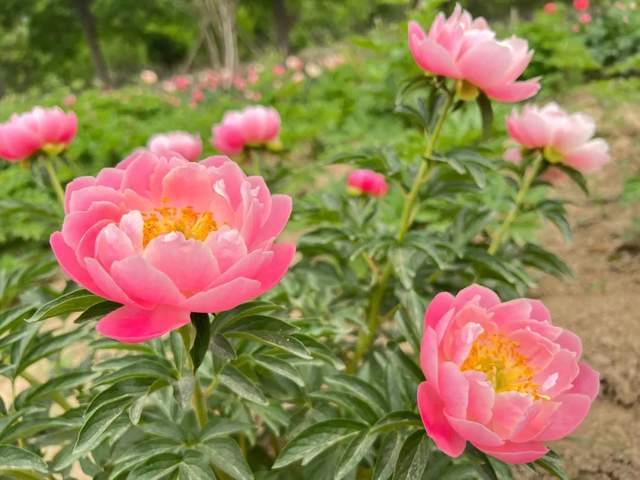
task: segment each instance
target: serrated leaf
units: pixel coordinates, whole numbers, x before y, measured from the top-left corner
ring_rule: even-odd
[[[316,424],[306,429],[299,434],[287,444],[278,457],[272,468],[280,468],[303,459],[303,465],[306,465],[319,455],[328,449],[336,446],[356,436],[361,432],[367,429],[367,425],[363,423],[347,419],[330,419]]]
[[[94,305],[103,302],[103,299],[85,290],[77,290],[60,296],[41,306],[27,321],[29,323],[41,321],[52,317],[64,315],[74,312],[84,311]]]
[[[267,400],[262,392],[250,379],[234,366],[230,364],[227,364],[219,375],[220,383],[241,397],[253,402],[264,405],[268,404]]]

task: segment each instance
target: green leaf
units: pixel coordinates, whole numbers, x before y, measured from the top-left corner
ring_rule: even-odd
[[[564,469],[561,458],[552,450],[543,457],[533,462],[533,465],[540,467],[555,477],[561,480],[568,480],[568,477]]]
[[[287,379],[293,382],[300,387],[304,387],[305,384],[303,379],[297,369],[289,362],[273,356],[261,355],[255,355],[251,358],[255,364]]]
[[[410,411],[395,411],[387,414],[376,422],[376,424],[371,427],[370,432],[373,433],[384,433],[407,428],[421,428],[423,424],[422,423],[419,416],[415,413]]]
[[[308,397],[313,400],[319,401],[330,402],[342,407],[359,417],[369,424],[375,423],[379,419],[379,414],[375,412],[367,402],[356,396],[348,392],[336,391],[323,391],[310,393]]]
[[[45,474],[49,472],[48,467],[44,460],[37,455],[27,450],[10,445],[0,445],[0,470],[14,471],[15,470],[24,470],[32,472],[36,472]]]
[[[115,421],[122,415],[124,411],[133,401],[133,397],[125,397],[102,405],[94,410],[86,419],[79,433],[74,446],[74,454],[78,454],[90,451],[104,439],[104,434]]]
[[[420,479],[427,467],[432,449],[431,443],[425,432],[422,430],[413,433],[405,441],[402,448],[394,471],[393,480],[411,480]]]
[[[95,304],[91,306],[87,309],[76,319],[74,323],[81,323],[100,317],[102,317],[122,306],[121,304],[106,300]]]
[[[142,464],[131,470],[127,478],[129,480],[158,480],[168,477],[166,476],[177,470],[178,466],[181,462],[182,458],[179,454],[169,452],[156,455],[150,458]]]
[[[44,320],[48,318],[65,315],[74,312],[84,311],[92,306],[104,301],[103,299],[85,290],[76,290],[60,296],[41,306],[26,322],[36,322]]]
[[[374,469],[372,480],[388,480],[392,475],[401,450],[403,446],[405,437],[398,432],[394,432],[384,436],[379,451],[378,451],[376,463]]]
[[[216,467],[222,470],[236,480],[253,480],[254,476],[242,453],[235,440],[228,438],[214,438],[202,444],[198,447]]]
[[[344,478],[357,467],[360,462],[370,450],[377,437],[377,433],[363,432],[354,438],[343,453],[338,462],[336,469],[335,479],[340,480]]]
[[[567,165],[559,163],[556,163],[552,165],[559,169],[569,176],[570,179],[582,190],[585,195],[589,195],[589,190],[587,184],[586,179],[582,173],[575,169]]]
[[[232,365],[228,363],[219,375],[220,383],[238,395],[252,402],[264,405],[268,404],[267,400],[261,390],[246,376],[242,372]]]
[[[195,328],[196,334],[193,345],[189,352],[192,360],[194,373],[197,371],[203,360],[208,350],[211,334],[211,324],[209,316],[207,313],[195,313],[191,313],[191,321]]]
[[[8,309],[0,313],[0,334],[4,333],[4,331],[13,329],[19,323],[30,315],[35,309],[34,307],[30,306],[18,306],[12,309]]]
[[[240,422],[222,417],[214,417],[208,421],[208,422],[202,429],[200,433],[200,441],[205,442],[212,439],[223,437],[227,437],[233,434],[247,431],[247,430],[251,429],[251,424]]]
[[[248,331],[246,332],[225,332],[226,336],[242,338],[254,341],[268,345],[306,360],[310,360],[313,358],[309,353],[304,344],[294,337],[268,331]]]
[[[78,371],[57,376],[46,382],[35,387],[30,388],[20,393],[16,399],[15,403],[18,408],[22,408],[26,405],[36,402],[53,394],[58,393],[66,389],[74,388],[78,386],[82,385],[97,374],[89,371]]]
[[[383,394],[377,388],[356,376],[343,374],[339,374],[325,379],[329,385],[338,386],[350,392],[357,397],[366,402],[381,416],[388,409],[388,404]]]
[[[214,356],[220,358],[224,360],[232,360],[236,358],[236,354],[234,349],[231,343],[223,335],[219,334],[214,334],[210,346],[211,351]]]
[[[363,423],[347,419],[330,419],[316,424],[304,430],[288,443],[282,451],[274,463],[273,468],[281,468],[302,459],[302,464],[306,465],[329,448],[335,447],[343,442],[351,439],[367,429],[367,425]]]

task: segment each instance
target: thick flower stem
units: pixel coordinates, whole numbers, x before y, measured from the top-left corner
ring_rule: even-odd
[[[543,159],[542,155],[537,155],[530,167],[525,172],[519,189],[516,196],[514,205],[512,206],[504,220],[493,237],[488,250],[489,254],[494,255],[498,250],[502,244],[510,227],[520,210],[528,192],[540,169]]]
[[[50,182],[59,200],[64,208],[65,202],[65,196],[64,191],[60,182],[58,178],[52,163],[50,159],[46,158],[42,160],[42,161],[49,176]]]
[[[191,346],[189,329],[191,325],[187,324],[179,329],[179,332],[184,344],[186,356],[188,363],[189,370],[193,373],[194,380],[192,402],[193,407],[195,412],[199,427],[201,428],[208,422],[207,403],[207,399],[202,389],[196,372],[193,372],[193,364],[190,353]]]
[[[417,174],[410,190],[405,199],[396,238],[398,243],[403,241],[413,222],[415,209],[417,204],[420,189],[428,179],[430,171],[430,165],[429,160],[432,156],[434,147],[454,100],[454,96],[449,94],[446,103],[436,124],[427,141],[426,149]],[[367,328],[362,330],[359,334],[355,352],[347,367],[348,372],[354,371],[375,340],[380,322],[380,310],[388,282],[393,272],[393,267],[389,258],[372,294],[367,312]]]

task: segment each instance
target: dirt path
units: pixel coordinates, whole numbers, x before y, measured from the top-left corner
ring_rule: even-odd
[[[545,245],[562,257],[576,273],[574,279],[562,280],[544,277],[532,295],[541,298],[550,309],[555,323],[573,330],[582,337],[585,359],[602,374],[601,393],[585,423],[572,438],[557,443],[556,447],[565,460],[567,471],[571,479],[588,480],[604,479],[631,480],[640,478],[640,232],[633,238],[631,226],[634,218],[640,218],[640,205],[623,204],[619,199],[624,179],[640,170],[640,105],[628,105],[613,109],[589,96],[578,96],[569,103],[588,112],[598,119],[600,131],[610,142],[614,162],[590,179],[591,197],[587,198],[571,186],[562,186],[559,194],[575,203],[567,208],[574,232],[573,242],[568,246],[552,229],[545,231],[542,239]]]

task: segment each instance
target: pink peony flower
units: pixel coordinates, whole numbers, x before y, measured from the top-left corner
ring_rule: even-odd
[[[241,111],[230,111],[224,114],[222,122],[213,126],[213,136],[212,143],[215,148],[224,154],[229,155],[240,154],[246,146],[258,146],[267,145],[278,141],[281,119],[276,109],[269,107],[255,106],[248,107]]]
[[[285,63],[287,68],[294,71],[302,71],[303,67],[304,67],[304,63],[302,59],[296,56],[291,55],[286,58]]]
[[[179,131],[153,135],[148,143],[148,150],[158,156],[169,157],[173,154],[177,154],[190,161],[196,161],[200,156],[202,152],[202,141],[199,135],[193,135],[187,132]]]
[[[447,20],[442,12],[436,18],[427,35],[417,22],[410,22],[408,32],[410,50],[416,63],[427,72],[457,80],[456,89],[459,97],[465,100],[475,99],[481,90],[492,99],[504,102],[517,102],[534,96],[541,88],[538,80],[517,81],[531,60],[533,53],[525,40],[515,37],[505,40],[497,40],[494,33],[483,18],[474,19],[457,4],[453,13]]]
[[[191,82],[190,78],[186,75],[175,75],[171,80],[176,90],[181,91],[187,90],[191,83]]]
[[[602,166],[610,161],[608,145],[602,138],[592,138],[595,132],[595,122],[588,116],[580,113],[569,114],[563,110],[554,102],[542,107],[527,105],[520,112],[514,109],[507,120],[507,129],[511,138],[526,149],[537,149],[541,150],[546,160],[551,163],[563,163],[583,173],[587,173],[599,170]]]
[[[190,103],[191,106],[195,106],[200,103],[205,99],[204,93],[199,89],[197,88],[193,90],[192,89]]]
[[[590,4],[589,0],[574,0],[573,3],[574,8],[579,11],[583,11],[588,9],[590,5]]]
[[[447,293],[440,293],[433,299],[426,312],[424,320],[425,328],[420,355],[421,366],[427,380],[418,387],[418,407],[427,433],[444,453],[456,457],[463,453],[467,440],[484,453],[511,464],[532,462],[547,453],[546,443],[570,435],[583,421],[599,391],[599,374],[581,360],[581,341],[574,333],[553,325],[547,308],[538,300],[524,299],[502,302],[493,291],[476,284],[460,291],[455,297]]]
[[[95,177],[80,177],[71,182],[66,189],[65,219],[61,231],[52,234],[50,242],[56,258],[67,275],[95,294],[124,305],[100,320],[96,326],[99,333],[123,342],[140,342],[161,336],[188,323],[192,312],[222,312],[257,297],[276,285],[287,271],[295,252],[294,245],[274,242],[289,220],[292,199],[285,195],[272,195],[261,177],[247,177],[237,164],[225,157],[210,157],[197,164],[178,157],[164,158],[140,149],[112,168],[105,168]]]
[[[586,13],[582,13],[579,17],[579,20],[581,23],[586,25],[587,24],[591,23],[592,19],[592,17],[589,13],[585,12]]]
[[[549,2],[544,5],[543,9],[545,13],[550,13],[548,14],[555,13],[557,10],[557,5],[553,2]]]
[[[76,104],[77,100],[77,97],[73,94],[68,94],[70,95],[66,95],[63,99],[63,105],[67,107],[70,107]]]
[[[388,190],[388,186],[384,176],[372,170],[366,169],[358,169],[349,174],[347,181],[348,190],[352,193],[358,195],[363,195],[377,197],[384,196]]]
[[[0,124],[0,157],[12,162],[25,159],[40,151],[48,155],[57,155],[68,147],[76,135],[77,127],[77,119],[76,114],[72,112],[66,113],[58,107],[48,108],[36,107],[29,112],[20,114],[14,113],[7,122]]]
[[[286,70],[284,66],[277,64],[279,65],[274,65],[272,69],[272,73],[277,76],[281,76],[285,74]]]

